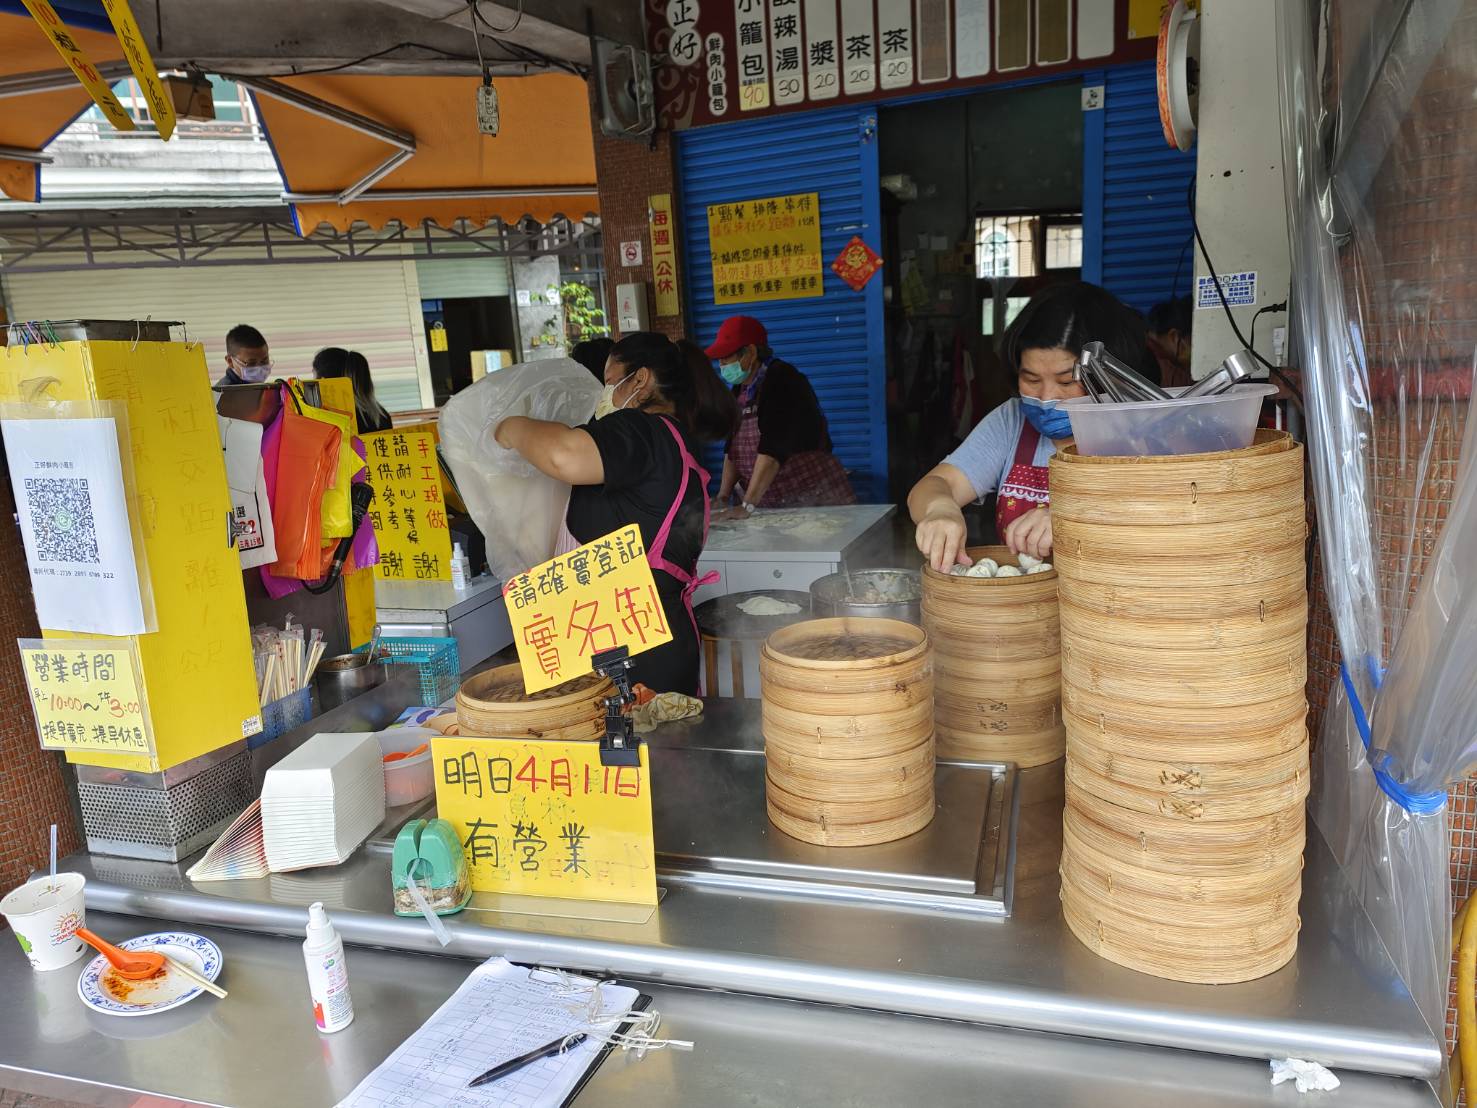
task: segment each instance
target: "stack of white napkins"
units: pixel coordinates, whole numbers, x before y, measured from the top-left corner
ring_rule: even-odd
[[[267,771],[260,801],[266,858],[273,873],[343,863],[383,820],[385,813],[385,790],[381,747],[374,733],[318,734]]]

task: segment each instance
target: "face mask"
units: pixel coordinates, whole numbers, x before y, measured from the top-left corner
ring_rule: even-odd
[[[625,378],[620,381],[606,386],[598,399],[594,412],[594,418],[598,420],[624,408],[625,404],[616,405],[615,395],[618,388],[630,378]]]
[[[273,367],[271,361],[253,365],[244,365],[233,362],[233,367],[237,375],[244,381],[248,383],[260,383],[266,381],[272,371]]]
[[[739,360],[727,363],[721,364],[719,368],[719,373],[723,380],[731,386],[740,384],[748,374]]]
[[[1060,407],[1061,401],[1055,400],[1044,401],[1033,397],[1021,396],[1023,413],[1026,419],[1037,431],[1051,439],[1063,439],[1072,436],[1071,420],[1068,411]]]

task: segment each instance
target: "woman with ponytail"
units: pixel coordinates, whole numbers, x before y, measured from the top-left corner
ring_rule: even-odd
[[[565,525],[576,543],[587,543],[634,522],[640,529],[672,642],[632,657],[632,679],[658,692],[696,693],[698,685],[699,641],[690,601],[700,583],[695,570],[705,542],[709,518],[708,475],[696,461],[699,444],[725,441],[734,433],[738,405],[699,347],[654,333],[634,332],[615,343],[604,367],[605,388],[590,424],[576,428],[520,416],[503,420],[494,431],[498,444],[517,451],[543,473],[572,486]]]

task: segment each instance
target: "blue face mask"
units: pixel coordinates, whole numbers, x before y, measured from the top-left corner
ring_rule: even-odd
[[[1044,401],[1033,397],[1021,396],[1023,414],[1026,419],[1038,432],[1054,440],[1071,437],[1072,433],[1071,421],[1067,410],[1059,406],[1062,402],[1058,400]]]
[[[739,360],[720,364],[719,373],[723,380],[731,386],[740,384],[748,374]]]

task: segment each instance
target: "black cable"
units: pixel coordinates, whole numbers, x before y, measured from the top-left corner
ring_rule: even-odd
[[[1275,366],[1252,347],[1241,331],[1226,297],[1221,281],[1210,257],[1199,228],[1195,210],[1196,180],[1192,175],[1187,192],[1187,202],[1195,240],[1205,261],[1227,319],[1237,339],[1269,372],[1288,392],[1299,412],[1305,412],[1301,392],[1280,368]]]
[[[436,47],[409,41],[403,41],[376,52],[354,60],[327,67],[303,70],[294,68],[280,76],[320,75],[342,71],[385,56],[401,49],[412,48],[428,51],[448,59],[469,62],[477,60],[469,56],[453,53]]]
[[[1259,309],[1254,313],[1249,330],[1253,350],[1255,345],[1257,321],[1262,314],[1273,312],[1285,312],[1287,308],[1287,301],[1270,304]]]

